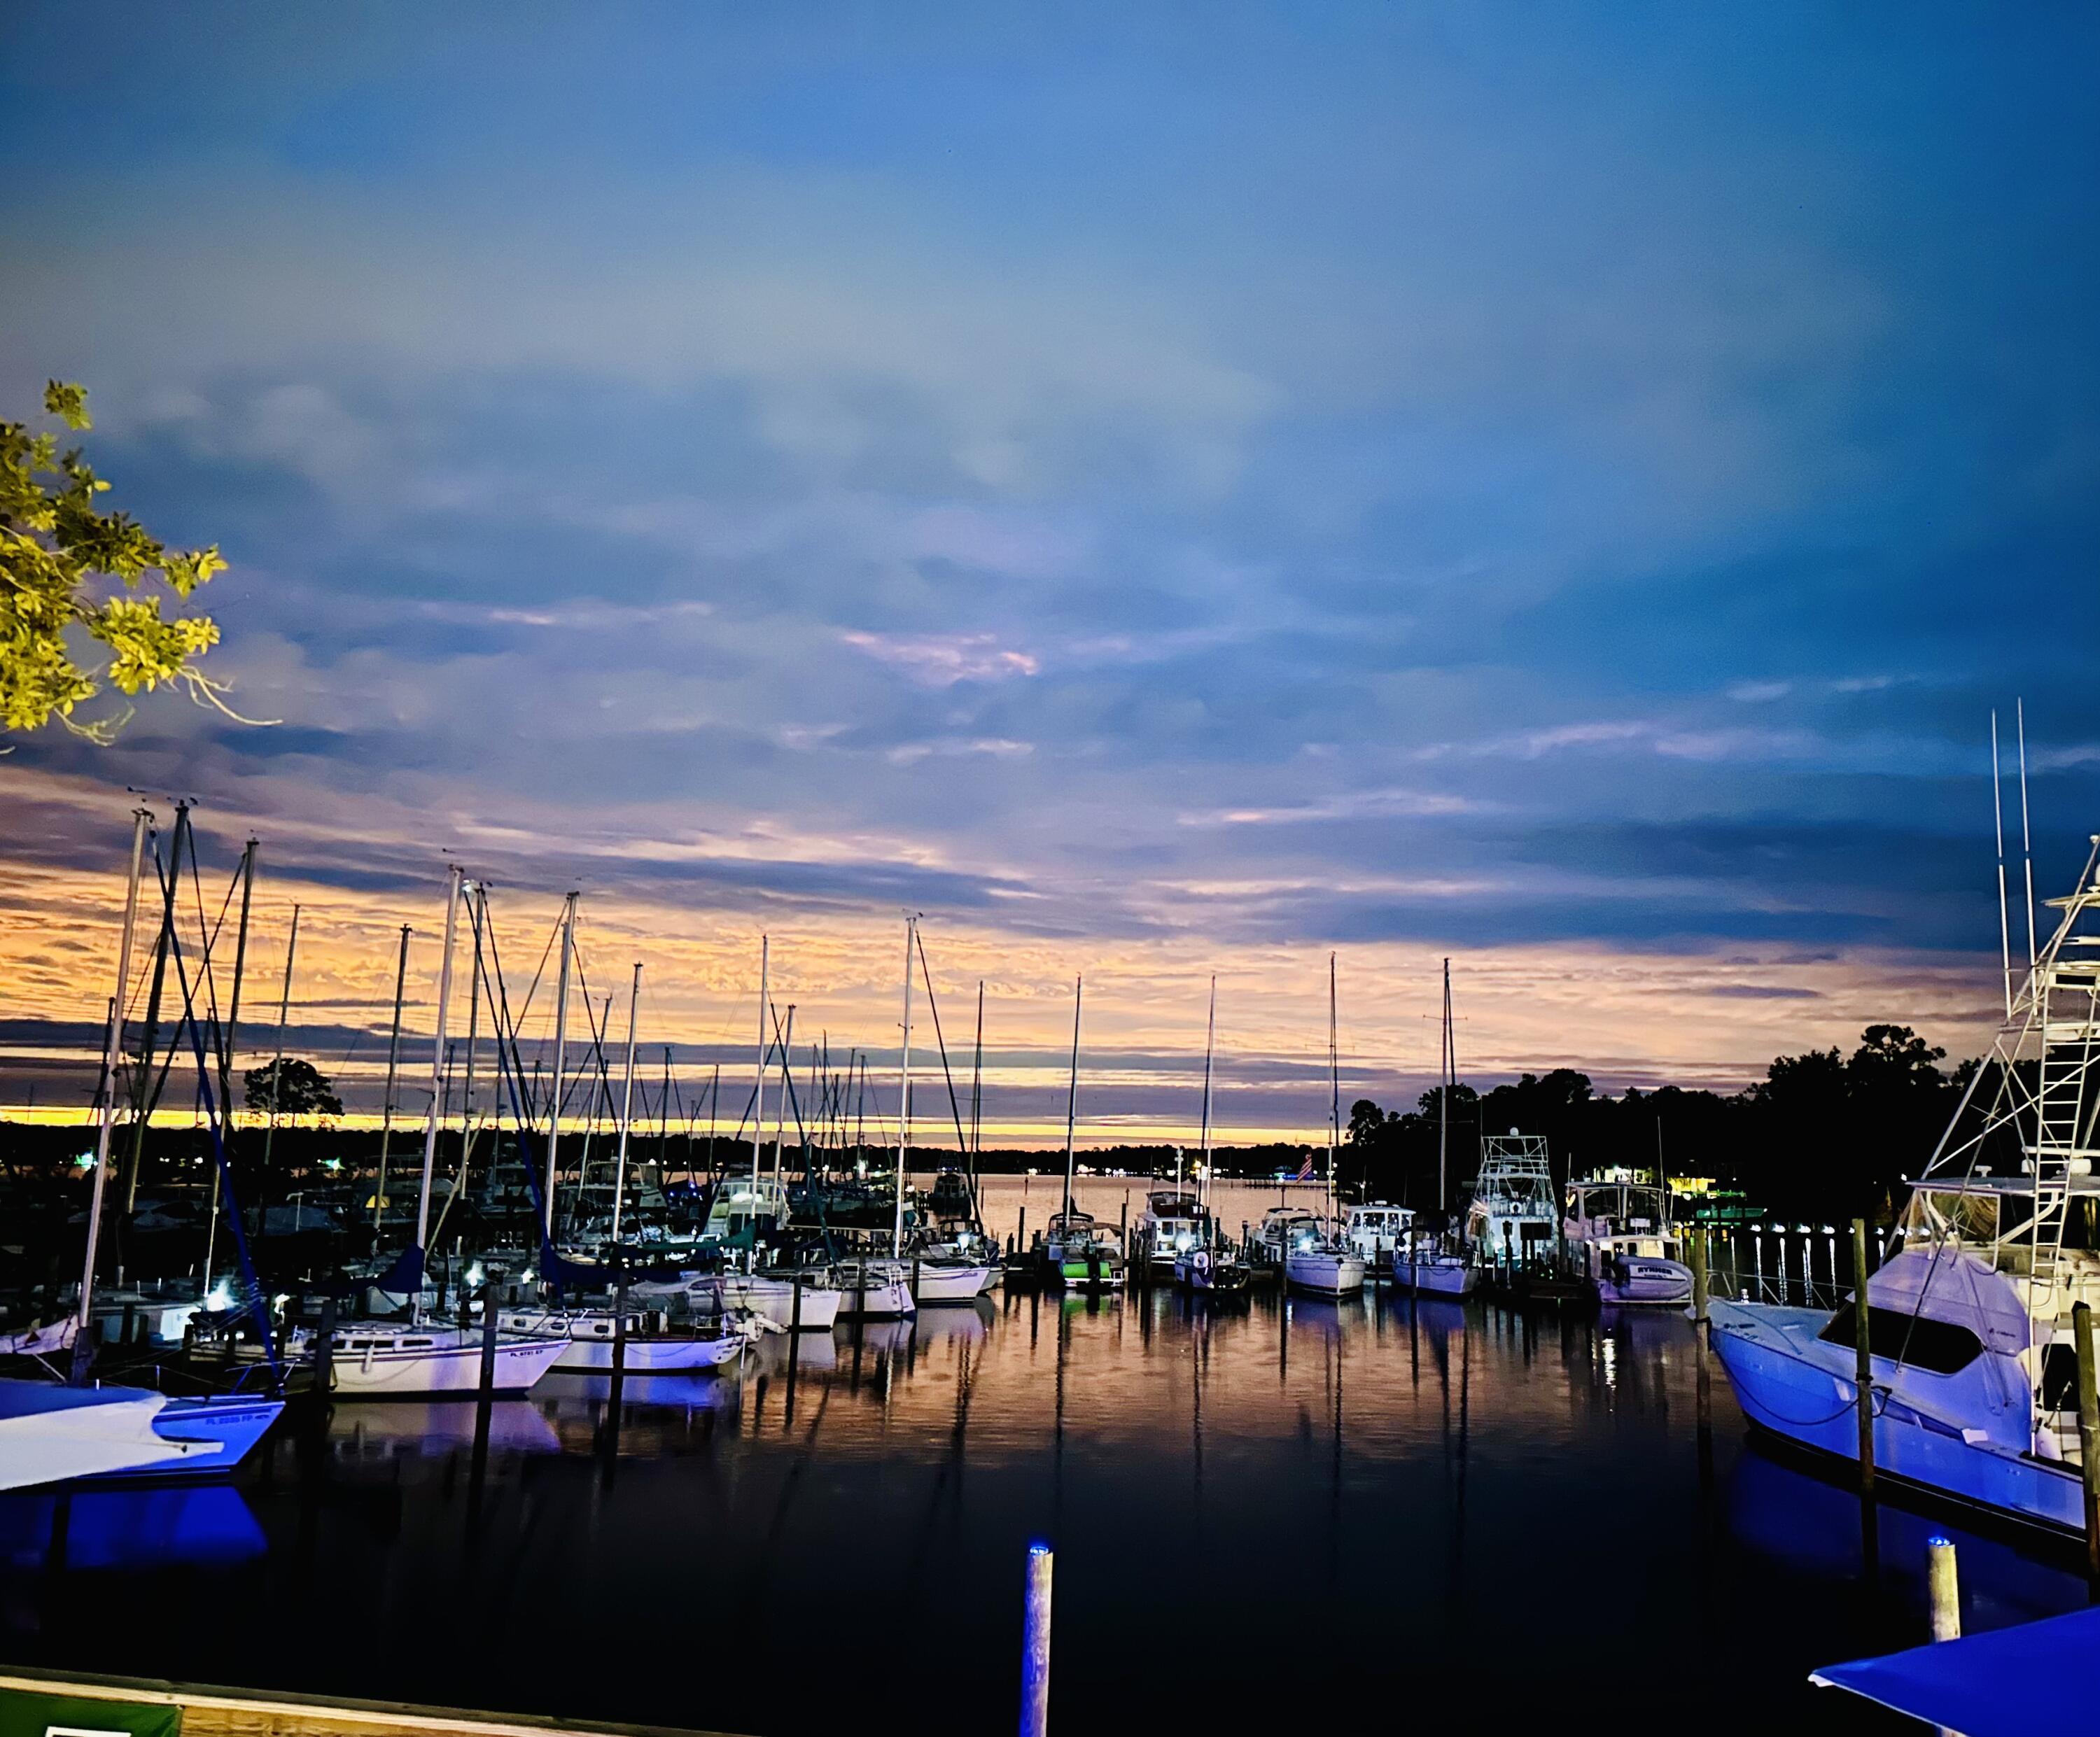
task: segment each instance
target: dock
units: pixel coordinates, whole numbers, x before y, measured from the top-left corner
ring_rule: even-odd
[[[54,1733],[91,1733],[93,1737],[729,1737],[729,1734],[541,1716],[487,1713],[278,1691],[263,1692],[146,1679],[10,1667],[0,1671],[0,1730],[11,1737],[53,1737]]]

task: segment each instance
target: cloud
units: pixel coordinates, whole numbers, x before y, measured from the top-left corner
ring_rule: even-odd
[[[964,681],[982,681],[1036,675],[1041,668],[1039,659],[1030,653],[1000,646],[990,633],[913,636],[889,635],[847,629],[837,634],[840,641],[877,661],[903,671],[911,680],[931,687],[943,687]]]

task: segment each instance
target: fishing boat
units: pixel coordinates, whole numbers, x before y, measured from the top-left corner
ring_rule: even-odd
[[[1692,1301],[1694,1275],[1681,1259],[1681,1242],[1670,1231],[1665,1190],[1624,1177],[1597,1177],[1570,1182],[1562,1229],[1569,1253],[1596,1288],[1599,1301],[1610,1305],[1683,1306]]]
[[[1502,1260],[1522,1261],[1541,1244],[1551,1245],[1558,1237],[1560,1218],[1546,1138],[1512,1131],[1506,1136],[1485,1136],[1467,1219],[1465,1236],[1478,1259],[1491,1266]]]
[[[2023,1521],[2076,1533],[2084,1532],[2075,1307],[2099,1305],[2100,1135],[2100,837],[2071,893],[2048,904],[2062,916],[2009,1000],[2005,1021],[1930,1161],[1910,1187],[1901,1247],[1835,1312],[1720,1301],[1710,1303],[1712,1342],[1753,1425],[1823,1455],[1857,1461],[1857,1313],[1864,1289],[1871,1371],[1871,1435],[1876,1477]]]
[[[1180,1259],[1192,1250],[1215,1241],[1215,1228],[1211,1215],[1195,1192],[1176,1188],[1151,1193],[1133,1228],[1136,1258],[1145,1263],[1149,1277],[1162,1281],[1175,1277]]]

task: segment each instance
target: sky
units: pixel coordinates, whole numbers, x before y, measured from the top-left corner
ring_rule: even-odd
[[[581,889],[586,976],[600,1002],[642,960],[642,1043],[675,1045],[682,1107],[712,1077],[731,1114],[750,1094],[761,933],[797,1035],[872,1051],[893,1113],[905,911],[919,911],[952,1061],[985,981],[989,1122],[1000,1140],[1061,1135],[1074,978],[1083,976],[1082,1140],[1193,1131],[1210,977],[1218,977],[1220,1131],[1315,1136],[1328,1118],[1327,961],[1335,955],[1343,1096],[1406,1104],[1436,1071],[1440,960],[1449,956],[1469,1077],[1576,1065],[1605,1086],[1743,1083],[1772,1057],[1899,1020],[1961,1055],[1982,1047],[2000,999],[1988,731],[2023,700],[2037,893],[2062,891],[2100,818],[2100,430],[2094,14],[2080,6],[1234,7],[29,5],[0,24],[0,416],[28,417],[47,377],[86,383],[111,498],[170,540],[219,543],[232,566],[204,594],[225,636],[207,664],[254,726],[153,695],[113,748],[40,732],[0,761],[0,1097],[84,1103],[113,967],[131,791],[193,799],[212,912],[246,835],[262,839],[248,1006],[276,1002],[291,903],[304,907],[291,1038],[370,1093],[402,923],[413,924],[409,1025],[427,1034],[448,860],[489,880],[503,942],[528,978],[566,891]]]

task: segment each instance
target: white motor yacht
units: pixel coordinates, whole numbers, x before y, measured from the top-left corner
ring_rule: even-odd
[[[1684,1306],[1692,1300],[1693,1274],[1680,1258],[1681,1242],[1669,1229],[1665,1190],[1621,1176],[1591,1178],[1570,1183],[1563,1229],[1569,1252],[1596,1287],[1599,1300],[1609,1305]]]
[[[2050,904],[2064,915],[2028,972],[1992,1048],[1907,1205],[1902,1247],[1837,1312],[1719,1301],[1711,1303],[1712,1342],[1746,1414],[1756,1426],[1839,1460],[1857,1460],[1856,1312],[1863,1289],[1867,1307],[1875,1475],[2018,1519],[2079,1534],[2084,1527],[2073,1307],[2100,1306],[2100,837],[2073,893]]]
[[[1152,1192],[1133,1226],[1134,1255],[1146,1263],[1150,1278],[1162,1281],[1174,1276],[1179,1259],[1193,1249],[1215,1242],[1215,1227],[1211,1214],[1193,1192],[1179,1188]]]
[[[1398,1252],[1405,1244],[1415,1217],[1411,1209],[1382,1202],[1369,1202],[1350,1208],[1344,1227],[1344,1238],[1371,1272],[1383,1272],[1393,1265]]]
[[[1067,1289],[1098,1291],[1120,1290],[1126,1282],[1126,1262],[1121,1239],[1086,1213],[1076,1210],[1052,1216],[1044,1240],[1050,1273]]]

